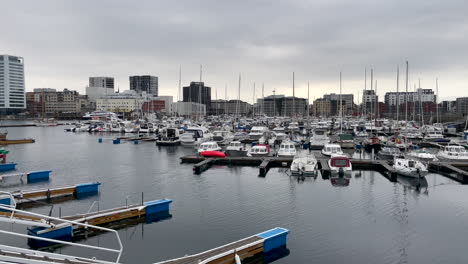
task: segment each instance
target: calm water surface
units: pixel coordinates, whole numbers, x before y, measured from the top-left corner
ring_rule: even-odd
[[[252,235],[277,226],[284,227],[291,230],[288,240],[289,255],[274,263],[468,263],[468,258],[465,249],[468,239],[468,192],[467,188],[440,175],[431,174],[426,177],[429,186],[418,191],[406,182],[392,183],[377,172],[355,171],[349,185],[345,187],[333,187],[329,180],[308,178],[304,181],[291,177],[282,169],[272,169],[265,178],[258,177],[258,169],[251,167],[213,167],[199,176],[192,174],[192,165],[180,164],[179,157],[193,153],[193,149],[181,147],[171,148],[159,148],[152,142],[138,144],[128,143],[114,145],[109,141],[97,143],[98,137],[111,138],[116,135],[96,135],[64,132],[63,127],[49,128],[8,128],[9,138],[35,137],[36,143],[6,147],[10,150],[9,160],[18,163],[18,172],[47,169],[53,170],[50,182],[6,189],[11,190],[65,185],[96,181],[101,181],[100,195],[83,200],[66,202],[54,206],[53,214],[58,216],[58,206],[62,211],[62,215],[69,215],[88,210],[93,201],[98,201],[101,209],[115,207],[140,202],[143,191],[145,200],[169,198],[174,201],[171,207],[172,218],[151,224],[140,224],[119,230],[124,246],[123,263],[151,263],[202,251]],[[83,241],[89,244],[107,246],[115,245],[108,233]],[[8,244],[25,246],[26,241],[1,235],[0,239]],[[83,253],[76,249],[65,247],[56,251],[64,253]],[[2,224],[1,228],[22,231],[26,228]],[[49,208],[41,208],[34,211],[48,213]]]

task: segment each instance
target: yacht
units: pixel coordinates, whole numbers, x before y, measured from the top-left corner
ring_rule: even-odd
[[[263,135],[265,131],[266,132],[269,131],[267,127],[261,126],[255,126],[251,128],[249,135],[249,140],[255,141],[260,139]]]
[[[296,154],[297,152],[294,143],[290,141],[283,141],[280,145],[277,155],[279,157],[294,157]]]
[[[352,171],[352,165],[350,160],[347,156],[340,154],[332,154],[330,159],[328,162],[328,164],[330,168],[330,177],[338,177],[336,176],[343,177],[351,177]]]
[[[321,150],[326,144],[330,143],[330,139],[327,134],[327,130],[323,129],[316,129],[312,131],[314,132],[310,138],[309,143],[309,148],[312,149]]]
[[[428,170],[426,166],[421,161],[411,158],[395,158],[394,162],[393,167],[398,174],[409,177],[416,178],[421,178],[425,177],[428,173]]]
[[[71,129],[72,132],[88,132],[89,130],[89,125],[84,124],[80,123],[77,123],[74,128]]]
[[[440,150],[437,154],[437,158],[441,160],[450,161],[468,161],[468,153],[464,147],[463,146],[455,145],[448,145],[443,148],[443,150]]]
[[[332,156],[333,154],[344,155],[344,154],[340,146],[341,145],[335,144],[326,144],[322,150],[321,153],[325,156]]]
[[[377,157],[382,160],[394,160],[395,157],[399,157],[401,154],[401,153],[400,149],[396,147],[386,146],[385,146],[377,153]]]
[[[254,157],[262,157],[269,156],[270,154],[270,147],[267,145],[263,145],[259,144],[252,147],[248,152],[247,156]]]
[[[177,145],[181,144],[180,136],[178,128],[171,127],[167,127],[162,129],[161,130],[156,141],[156,145],[163,146],[168,146]]]
[[[240,141],[234,141],[230,142],[225,151],[227,156],[236,157],[242,157],[247,156],[247,151],[244,146]]]
[[[207,142],[201,143],[198,149],[198,153],[200,153],[206,151],[220,151],[222,150],[220,146],[215,142],[214,141],[211,141]]]
[[[317,174],[317,161],[312,153],[307,153],[306,155],[302,155],[294,158],[294,159],[291,164],[290,169],[292,175],[295,176],[316,176]]]

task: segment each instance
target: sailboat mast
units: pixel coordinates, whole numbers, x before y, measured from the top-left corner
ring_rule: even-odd
[[[310,125],[309,122],[310,124],[309,120],[310,104],[310,83],[308,80],[307,93],[308,91],[307,96],[308,96],[307,101],[307,115],[308,125]]]
[[[253,108],[252,113],[254,118],[255,116],[255,81],[253,84],[253,105],[252,103]]]
[[[262,83],[262,98],[261,113],[263,117],[264,114],[264,83]]]
[[[343,118],[342,114],[343,116],[342,105],[342,72],[340,72],[340,94],[339,98],[340,110],[340,134],[342,134],[343,130],[342,132],[342,127],[343,123],[342,122]]]
[[[240,117],[238,116],[239,114],[240,98],[241,80],[241,74],[239,74],[238,89],[238,99],[236,103],[236,117]]]
[[[293,71],[293,109],[291,115],[294,116],[295,110],[295,74]]]
[[[405,122],[409,121],[408,120],[408,89],[409,81],[408,77],[409,65],[408,61],[406,61],[406,87],[405,110]]]
[[[179,113],[179,103],[181,100],[182,93],[181,88],[181,65],[179,68],[179,75],[178,90],[179,95],[178,96],[178,101],[176,109],[178,115]]]
[[[363,95],[363,97],[364,99],[366,95],[367,85],[367,68],[365,68],[365,87]],[[366,113],[367,103],[365,99],[362,102],[363,107],[362,108],[362,115],[365,116],[366,116]]]
[[[435,100],[436,106],[436,117],[438,125],[440,123],[439,114],[439,110],[438,99],[439,95],[438,90],[438,78],[436,78],[436,96]]]
[[[374,92],[374,96],[371,97],[370,112],[370,120],[372,120],[373,107],[375,95],[375,94]],[[371,78],[370,83],[371,81],[371,88],[370,86],[371,92],[372,95],[373,87],[373,70],[371,67]]]
[[[227,84],[225,84],[225,102],[224,106],[225,105],[224,113],[226,116],[227,112],[227,106],[228,102],[227,97]]]
[[[201,106],[202,99],[201,101],[202,90],[201,92],[202,88],[202,65],[200,65],[200,77],[198,96],[198,102]],[[197,121],[199,121],[201,117],[201,113],[198,113],[197,117]],[[206,107],[205,110],[206,112]]]

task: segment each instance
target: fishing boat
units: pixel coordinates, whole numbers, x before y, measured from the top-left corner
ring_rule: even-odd
[[[468,161],[468,153],[464,147],[463,146],[455,145],[450,145],[446,146],[441,150],[437,153],[437,158],[441,160],[448,161]]]
[[[200,153],[206,151],[221,151],[222,149],[217,143],[213,141],[211,141],[207,142],[201,143],[198,149],[198,153]]]
[[[290,141],[283,141],[280,145],[277,155],[279,157],[294,157],[296,154],[297,152],[294,143]]]
[[[428,173],[428,170],[425,164],[418,160],[413,158],[405,157],[407,158],[395,158],[393,166],[394,170],[395,168],[396,173],[407,177],[417,178],[421,178],[425,177]]]
[[[254,146],[248,151],[247,156],[254,157],[265,157],[270,155],[270,147],[267,145],[263,145],[259,144]]]
[[[328,164],[330,168],[330,177],[351,177],[352,171],[352,165],[350,160],[347,156],[340,154],[332,154],[330,159],[328,160]]]
[[[161,146],[169,146],[180,145],[181,143],[179,132],[180,131],[176,128],[172,127],[164,127],[160,132],[156,141],[156,145]]]
[[[332,156],[333,154],[344,155],[344,154],[340,146],[341,145],[335,144],[326,144],[322,150],[321,153],[325,156]]]
[[[307,153],[304,155],[302,155],[295,157],[291,164],[290,169],[292,175],[295,176],[316,176],[317,174],[317,161],[315,157],[312,153]]]
[[[309,148],[312,149],[321,150],[326,144],[330,143],[330,139],[328,135],[327,134],[327,130],[318,128],[314,130],[313,129],[313,133],[309,141]]]
[[[227,147],[225,152],[227,156],[236,157],[242,157],[247,156],[247,151],[244,146],[240,141],[232,141]]]
[[[395,157],[399,157],[401,155],[401,151],[399,148],[392,146],[385,146],[377,153],[377,157],[382,160],[394,160]]]

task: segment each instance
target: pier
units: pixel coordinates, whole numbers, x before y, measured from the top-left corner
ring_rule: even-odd
[[[180,158],[182,163],[195,163],[194,168],[193,166],[194,173],[199,174],[215,165],[257,166],[259,169],[259,176],[265,177],[268,172],[271,168],[289,168],[293,159],[292,158],[278,157],[236,157],[214,158],[206,158],[202,156],[194,155],[189,155]],[[428,169],[434,172],[442,172],[443,175],[463,184],[468,184],[468,163],[452,162],[428,162]],[[396,182],[397,173],[392,166],[392,161],[364,159],[350,159],[354,170],[367,170],[378,171],[389,180],[392,182]],[[327,175],[330,170],[328,163],[328,158],[318,155],[317,159],[318,165],[318,169]]]
[[[278,227],[259,234],[236,241],[204,252],[158,263],[156,264],[197,264],[208,263],[213,264],[220,263],[239,263],[243,260],[261,254],[267,254],[286,246],[287,236],[290,233],[288,229]]]

